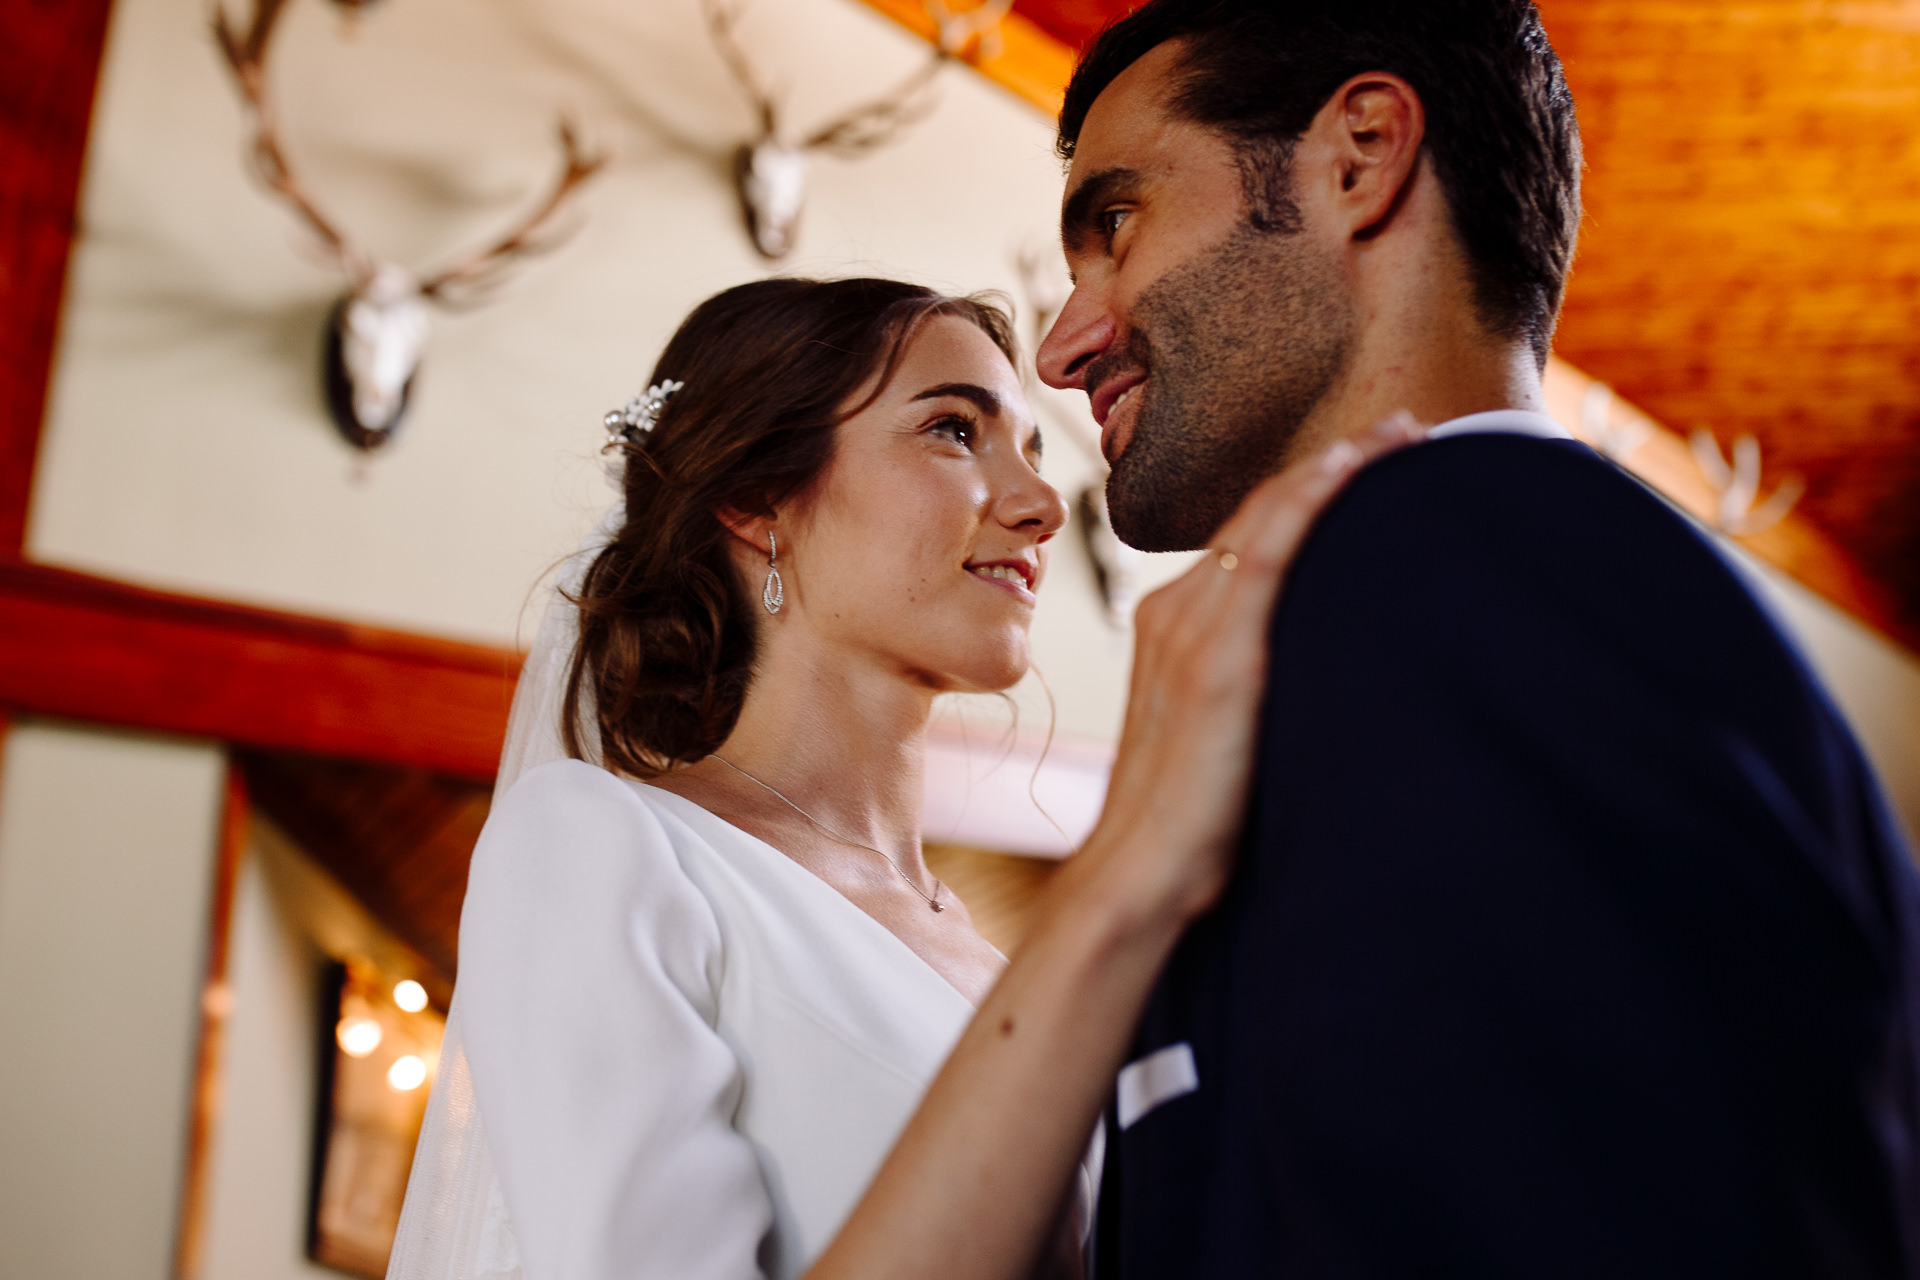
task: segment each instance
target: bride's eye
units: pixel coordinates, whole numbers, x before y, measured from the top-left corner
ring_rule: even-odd
[[[926,429],[931,433],[970,450],[976,437],[976,426],[970,419],[956,415],[939,418]]]

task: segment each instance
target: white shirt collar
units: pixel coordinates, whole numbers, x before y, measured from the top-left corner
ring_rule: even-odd
[[[1458,435],[1494,432],[1526,435],[1544,439],[1573,440],[1572,434],[1546,414],[1530,411],[1508,409],[1477,413],[1453,419],[1433,427],[1428,433],[1428,440],[1440,439]]]

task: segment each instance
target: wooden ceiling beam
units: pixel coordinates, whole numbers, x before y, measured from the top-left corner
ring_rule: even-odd
[[[520,657],[515,652],[163,593],[42,565],[0,560],[0,706],[33,713],[303,752],[422,768],[479,781],[490,781],[496,771]]]

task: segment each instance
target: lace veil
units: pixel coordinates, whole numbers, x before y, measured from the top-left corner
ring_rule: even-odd
[[[387,1273],[388,1280],[521,1280],[519,1249],[511,1230],[464,1053],[460,1001],[457,987]],[[507,739],[495,788],[495,798],[504,795],[523,774],[541,765],[567,757],[560,732],[567,668],[578,638],[578,610],[569,600],[595,556],[616,534],[624,520],[624,506],[617,501],[584,543],[560,567],[534,644],[524,663],[510,713]],[[598,758],[598,743],[592,715],[582,717],[583,748],[589,760]]]

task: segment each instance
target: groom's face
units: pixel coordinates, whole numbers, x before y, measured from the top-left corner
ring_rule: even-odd
[[[1101,448],[1109,462],[1108,503],[1115,530],[1127,543],[1150,551],[1203,547],[1256,483],[1291,460],[1308,418],[1346,369],[1357,323],[1339,258],[1314,231],[1312,212],[1290,205],[1253,220],[1242,166],[1252,161],[1218,131],[1179,118],[1168,108],[1180,50],[1170,43],[1155,49],[1121,74],[1096,100],[1080,132],[1063,202],[1062,238],[1076,288],[1038,352],[1041,377],[1053,387],[1084,389],[1102,429]]]

